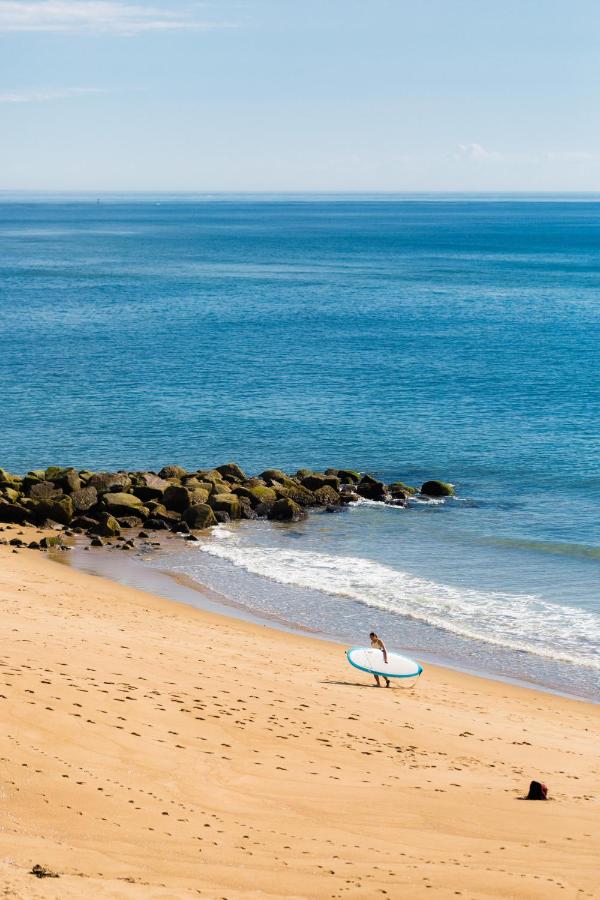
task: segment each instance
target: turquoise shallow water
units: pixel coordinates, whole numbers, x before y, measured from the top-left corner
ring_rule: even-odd
[[[242,527],[173,563],[233,595],[252,593],[256,607],[349,639],[371,625],[385,630],[394,644],[434,652],[470,667],[519,675],[590,696],[597,691],[600,660],[598,394],[600,206],[595,200],[466,198],[105,198],[99,203],[66,198],[32,202],[12,197],[0,203],[0,389],[3,397],[0,464],[17,472],[53,462],[100,468],[161,466],[168,461],[197,467],[234,459],[247,468],[347,465],[415,483],[429,476],[454,481],[460,499],[438,506],[416,505],[408,511],[363,506],[286,530],[265,525]]]

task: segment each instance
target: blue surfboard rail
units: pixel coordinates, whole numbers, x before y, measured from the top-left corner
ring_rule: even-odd
[[[417,667],[417,671],[413,673],[403,674],[391,674],[360,666],[351,659],[350,654],[354,651],[369,649],[371,649],[357,646],[351,648],[345,652],[349,663],[355,668],[370,674],[390,679],[395,678],[412,678],[420,676],[423,671],[423,667],[415,661]]]

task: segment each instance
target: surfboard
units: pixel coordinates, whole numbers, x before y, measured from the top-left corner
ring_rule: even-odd
[[[394,652],[387,652],[388,662],[384,663],[383,653],[380,649],[368,647],[354,647],[346,652],[347,660],[353,667],[371,674],[390,678],[408,678],[420,676],[423,670],[422,666],[410,658]]]

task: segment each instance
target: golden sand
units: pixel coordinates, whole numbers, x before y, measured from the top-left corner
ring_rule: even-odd
[[[0,610],[3,640],[0,652],[0,743],[2,822],[0,864],[1,896],[12,898],[339,898],[579,898],[600,896],[599,707],[429,666],[415,689],[375,689],[370,678],[348,667],[340,646],[210,614],[59,565],[36,551],[0,547]],[[532,778],[547,782],[552,800],[545,803],[519,801]],[[27,873],[37,863],[61,876],[40,880]]]

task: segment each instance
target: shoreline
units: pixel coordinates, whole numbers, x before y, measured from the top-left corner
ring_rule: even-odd
[[[135,587],[171,601],[181,602],[194,608],[258,625],[277,629],[287,633],[311,638],[339,646],[344,645],[344,641],[334,635],[292,622],[273,613],[259,612],[188,576],[168,569],[148,565],[139,557],[118,554],[110,555],[102,548],[95,548],[85,557],[81,546],[75,544],[73,556],[56,556],[58,562],[73,566],[80,571],[110,579],[116,583]],[[579,702],[600,705],[600,699],[567,692],[540,682],[470,667],[427,651],[416,654],[421,662],[467,675],[552,695]],[[170,548],[162,546],[160,550],[168,553]],[[110,573],[111,568],[117,570]]]
[[[2,881],[15,897],[62,899],[95,897],[218,897],[368,898],[382,896],[497,898],[512,896],[539,899],[597,895],[598,819],[600,788],[596,742],[599,707],[430,665],[414,689],[373,690],[368,677],[349,668],[338,645],[201,610],[59,564],[32,550],[0,549],[0,608],[6,639],[0,666],[4,732],[0,737],[5,815]],[[533,778],[549,784],[551,803],[517,803]],[[40,885],[28,872],[37,863],[61,875]]]

